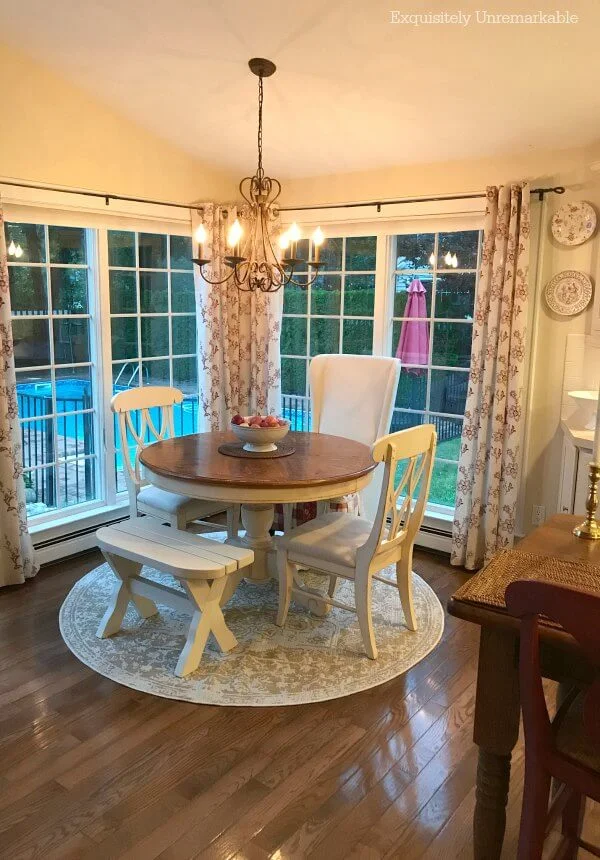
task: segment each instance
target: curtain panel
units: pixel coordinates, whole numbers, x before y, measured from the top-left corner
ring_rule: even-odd
[[[21,434],[19,426],[11,316],[8,267],[7,263],[3,215],[0,207],[0,586],[20,584],[37,573],[38,568],[31,539],[27,527],[25,488],[23,479]]]
[[[201,431],[226,429],[234,413],[281,413],[281,380],[280,339],[283,302],[283,288],[275,293],[241,292],[232,279],[218,285],[208,284],[195,266],[197,309],[199,379]],[[206,270],[210,278],[221,279],[229,270],[221,261],[227,251],[226,242],[227,230],[237,216],[236,206],[202,203],[203,217],[193,210],[192,227],[195,257],[199,251],[194,235],[201,220],[207,232],[207,240],[203,247],[205,255],[214,261]]]
[[[530,237],[530,203],[528,186],[524,183],[488,188],[481,264],[476,297],[469,381],[459,462],[455,516],[453,524],[451,563],[473,570],[485,565],[496,552],[513,545],[522,451],[525,360],[529,294],[528,275]]]

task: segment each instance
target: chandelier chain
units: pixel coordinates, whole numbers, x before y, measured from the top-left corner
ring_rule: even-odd
[[[262,131],[263,99],[263,76],[259,75],[259,80],[258,117],[258,132],[257,136],[258,152],[258,167],[257,174],[260,179],[263,179],[264,173],[262,163],[262,150],[263,146]]]

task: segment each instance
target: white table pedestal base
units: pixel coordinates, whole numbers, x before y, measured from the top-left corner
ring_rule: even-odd
[[[270,533],[274,518],[274,504],[241,504],[241,520],[246,534],[241,538],[241,544],[253,550],[254,554],[254,561],[248,579],[254,583],[267,582],[273,575],[277,576],[273,540]]]

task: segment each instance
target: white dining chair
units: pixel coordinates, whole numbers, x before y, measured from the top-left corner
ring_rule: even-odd
[[[389,433],[401,366],[400,360],[392,357],[337,354],[321,354],[312,359],[309,369],[312,417],[312,431],[341,436],[372,446],[377,439]],[[383,474],[382,467],[377,468],[369,485],[360,493],[357,506],[359,514],[374,519]],[[289,532],[293,522],[293,505],[285,505],[284,510],[284,532]],[[318,506],[321,512],[327,507],[326,503]]]
[[[186,530],[192,522],[215,528],[213,523],[206,523],[206,518],[227,510],[227,529],[229,538],[237,536],[238,506],[227,507],[223,503],[196,499],[161,489],[144,480],[139,460],[142,450],[148,445],[174,436],[174,406],[183,401],[183,393],[174,387],[164,386],[145,386],[121,391],[111,399],[111,410],[116,414],[120,440],[124,476],[128,492],[131,520],[143,515],[150,516],[181,530]]]
[[[313,600],[319,614],[319,605],[326,605],[357,612],[364,646],[368,657],[376,659],[377,651],[372,621],[372,583],[373,579],[398,589],[407,628],[413,631],[417,629],[412,593],[412,562],[414,542],[422,522],[429,491],[436,444],[436,426],[428,424],[393,433],[378,440],[373,448],[373,459],[383,465],[383,474],[377,511],[373,522],[350,513],[336,512],[327,513],[278,538],[277,562],[279,581],[279,604],[276,624],[282,627],[285,623],[293,594],[303,594]],[[305,587],[299,578],[297,564],[330,577],[330,587],[327,595]],[[333,597],[336,578],[354,581],[355,606],[343,603]],[[395,580],[377,574],[389,565],[395,565]]]

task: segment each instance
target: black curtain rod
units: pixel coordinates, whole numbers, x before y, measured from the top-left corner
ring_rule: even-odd
[[[402,198],[391,200],[372,201],[352,203],[326,204],[292,207],[279,207],[279,212],[294,211],[302,211],[353,208],[370,207],[377,206],[377,212],[381,211],[381,206],[423,202],[436,202],[458,200],[479,199],[486,198],[486,193],[476,193]],[[537,194],[541,201],[545,194],[551,193],[564,194],[566,189],[563,185],[553,187],[537,188],[531,189],[531,194]]]
[[[372,201],[353,203],[325,204],[320,205],[289,207],[279,207],[278,211],[282,212],[371,207],[375,206],[380,213],[382,206],[422,202],[438,202],[456,200],[479,199],[487,197],[485,193],[471,193],[465,194],[402,198],[391,200]],[[111,200],[133,202],[154,205],[158,205],[190,210],[199,208],[197,204],[186,204],[106,193],[76,190],[70,190],[54,186],[21,182],[0,180],[1,185],[64,193],[103,199],[108,207]],[[535,188],[531,190],[531,194],[537,194],[540,201],[545,194],[552,193],[561,194],[565,193],[565,187],[560,186],[541,188]]]

